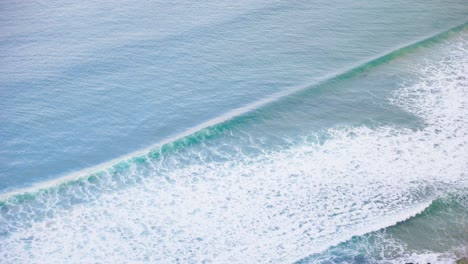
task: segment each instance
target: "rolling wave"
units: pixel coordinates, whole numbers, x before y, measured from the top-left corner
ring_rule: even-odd
[[[319,253],[356,235],[361,235],[393,225],[431,207],[431,202],[456,186],[466,186],[467,111],[466,104],[467,71],[466,24],[433,37],[403,48],[336,76],[331,80],[352,78],[427,44],[438,43],[445,54],[442,60],[427,59],[426,63],[415,67],[417,80],[398,89],[392,98],[392,103],[423,120],[426,125],[418,130],[389,126],[370,127],[366,126],[329,128],[324,137],[314,134],[302,140],[267,150],[261,138],[253,137],[250,130],[237,129],[246,120],[251,120],[251,130],[255,130],[255,122],[261,118],[261,106],[279,104],[291,94],[311,86],[297,88],[229,114],[213,123],[203,124],[194,132],[101,170],[27,193],[8,195],[0,204],[0,247],[4,262],[82,261],[87,262],[111,261],[192,262],[293,262],[315,253]]]
[[[465,189],[454,186],[450,192],[432,201],[429,205],[412,216],[380,230],[357,236],[330,248],[323,252],[312,255],[297,262],[300,263],[406,263],[410,262],[417,263],[453,263],[455,259],[463,257],[467,250],[465,244],[467,238],[463,231],[466,227],[465,219],[468,213],[468,197]],[[431,241],[431,246],[422,249],[420,245],[423,240]],[[450,230],[455,230],[455,233],[447,234]]]
[[[59,185],[66,186],[68,181],[72,185],[77,181],[86,180],[89,178],[93,180],[110,170],[115,172],[122,168],[128,168],[132,162],[139,163],[148,159],[150,160],[183,148],[190,147],[195,144],[199,144],[204,141],[217,136],[223,135],[238,124],[250,119],[254,119],[257,114],[256,110],[272,105],[274,107],[291,98],[303,96],[303,93],[309,90],[323,85],[341,80],[345,80],[402,56],[422,47],[429,46],[442,41],[459,32],[465,30],[468,26],[468,22],[427,38],[399,47],[392,51],[363,62],[357,63],[351,67],[333,72],[321,78],[321,80],[288,89],[261,100],[240,108],[231,111],[221,116],[198,125],[177,136],[170,138],[144,149],[93,167],[60,177],[51,181],[41,183],[35,186],[12,191],[6,193],[0,194],[0,204],[4,200],[8,199],[14,196],[16,200],[22,200],[23,193],[28,198],[31,194],[46,188],[53,188]]]

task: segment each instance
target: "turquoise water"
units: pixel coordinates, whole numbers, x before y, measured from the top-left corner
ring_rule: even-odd
[[[241,263],[251,262],[302,263],[449,262],[466,253],[467,144],[467,5],[462,1],[427,1],[370,3],[362,1],[263,2],[259,1],[187,3],[74,3],[69,2],[1,3],[0,82],[0,253],[4,263],[86,262]]]

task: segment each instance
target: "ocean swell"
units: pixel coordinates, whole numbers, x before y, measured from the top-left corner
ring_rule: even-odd
[[[3,200],[0,210],[0,249],[3,261],[8,263],[29,262],[108,262],[143,261],[171,263],[214,262],[218,263],[275,262],[294,262],[311,254],[321,252],[356,235],[360,235],[396,224],[424,210],[435,198],[456,186],[466,186],[467,159],[467,123],[468,51],[466,47],[466,35],[464,31],[444,44],[447,55],[444,60],[428,61],[414,68],[420,77],[410,85],[404,85],[393,95],[392,103],[422,119],[426,126],[421,129],[405,129],[389,126],[372,128],[364,126],[328,129],[326,140],[312,140],[314,135],[300,143],[265,152],[256,139],[250,139],[248,131],[243,133],[242,142],[248,142],[249,154],[244,153],[245,148],[235,144],[210,145],[202,140],[181,139],[141,157],[137,157],[85,178],[72,181],[28,195],[22,194]],[[200,130],[196,135],[205,138],[212,136],[212,129]],[[218,134],[230,134],[230,129],[219,129]],[[171,148],[168,155],[164,148]]]

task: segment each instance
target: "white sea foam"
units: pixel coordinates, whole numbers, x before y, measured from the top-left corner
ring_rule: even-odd
[[[103,193],[99,198],[57,210],[61,197],[43,203],[50,215],[12,230],[0,240],[1,260],[6,263],[97,262],[139,262],[174,263],[211,262],[220,263],[291,262],[321,251],[344,240],[397,223],[422,211],[438,193],[454,185],[466,185],[467,160],[467,121],[468,53],[465,39],[447,45],[448,60],[430,61],[419,67],[420,82],[401,88],[396,95],[395,103],[422,118],[428,126],[421,130],[399,129],[388,127],[372,129],[366,127],[334,129],[329,131],[332,138],[321,144],[306,142],[292,148],[241,159],[178,167],[161,177],[145,177],[131,187]],[[93,196],[83,192],[82,196]],[[9,225],[2,220],[1,225]]]

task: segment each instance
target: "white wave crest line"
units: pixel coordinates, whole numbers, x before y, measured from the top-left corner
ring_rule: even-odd
[[[289,88],[284,91],[276,93],[268,97],[239,108],[230,111],[218,117],[211,119],[174,136],[163,140],[143,149],[138,150],[102,163],[74,172],[59,176],[54,179],[36,183],[29,187],[19,189],[0,194],[0,200],[4,200],[15,195],[26,193],[35,192],[41,189],[46,189],[72,180],[76,180],[98,172],[134,157],[145,156],[151,151],[166,144],[170,143],[193,134],[208,127],[225,122],[235,117],[243,115],[283,98],[317,85],[328,80],[335,78],[378,59],[393,53],[406,47],[412,46],[424,41],[435,37],[447,31],[445,30],[421,38],[414,41],[402,44],[391,50],[384,52],[365,60],[360,61],[349,66],[340,69],[301,85]]]

